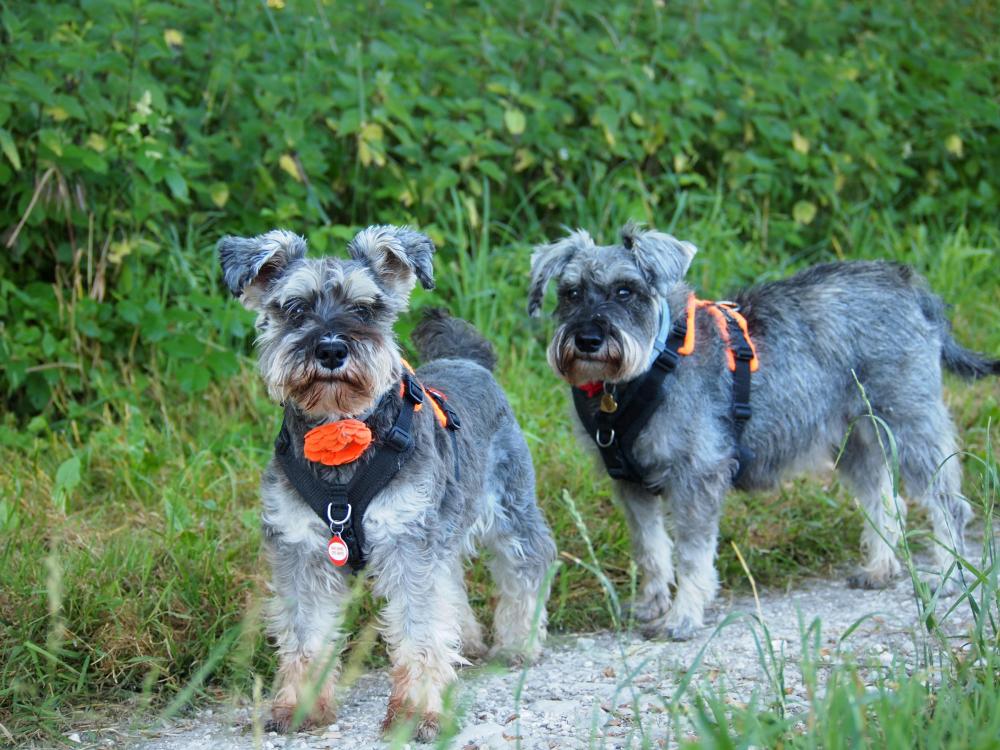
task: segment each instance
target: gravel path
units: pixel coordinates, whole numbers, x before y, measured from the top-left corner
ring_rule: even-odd
[[[449,748],[514,748],[537,749],[601,747],[612,748],[640,747],[642,731],[655,747],[670,734],[667,706],[686,670],[705,648],[695,681],[725,690],[728,702],[747,702],[754,691],[775,695],[758,655],[758,643],[786,657],[785,682],[786,705],[793,712],[806,705],[806,696],[798,666],[801,655],[801,621],[807,624],[819,617],[822,622],[819,659],[823,664],[845,659],[860,664],[863,680],[898,661],[912,663],[917,648],[916,609],[910,582],[903,579],[885,591],[855,591],[840,581],[811,581],[791,591],[771,590],[761,592],[760,603],[769,631],[769,639],[749,615],[757,610],[752,596],[720,597],[708,615],[717,625],[707,628],[694,640],[684,643],[645,641],[635,634],[599,633],[552,637],[542,660],[527,672],[519,701],[514,697],[523,672],[490,667],[466,668],[462,673],[458,700],[466,707],[463,728]],[[362,675],[341,700],[338,723],[323,729],[284,737],[266,733],[255,740],[249,707],[218,706],[172,723],[82,738],[77,747],[127,747],[145,750],[249,750],[253,748],[301,750],[387,747],[377,733],[389,692],[388,674],[380,671]],[[951,615],[946,626],[958,646],[971,617],[964,605]],[[839,638],[864,615],[870,615],[839,645]],[[730,622],[713,636],[718,624],[724,620]]]

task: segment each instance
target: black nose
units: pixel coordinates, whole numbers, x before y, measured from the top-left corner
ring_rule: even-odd
[[[316,358],[323,367],[330,370],[335,370],[342,366],[347,358],[348,354],[348,348],[346,344],[341,341],[335,340],[331,341],[323,341],[316,347],[315,354]]]
[[[604,340],[604,332],[596,325],[592,323],[582,328],[575,334],[574,341],[576,348],[583,353],[593,353],[599,350]]]

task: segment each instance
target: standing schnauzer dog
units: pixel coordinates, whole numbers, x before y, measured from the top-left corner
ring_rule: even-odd
[[[999,373],[1000,365],[961,348],[951,336],[944,305],[911,268],[886,262],[834,263],[813,267],[783,281],[763,284],[738,294],[732,303],[699,302],[683,279],[697,248],[666,234],[625,226],[620,244],[600,247],[582,230],[533,252],[529,313],[538,314],[550,279],[558,281],[557,328],[547,352],[550,366],[573,387],[582,441],[597,448],[613,476],[643,581],[633,612],[647,634],[687,640],[703,624],[704,609],[719,587],[714,562],[722,503],[731,485],[744,489],[772,488],[786,472],[835,463],[869,519],[861,538],[867,561],[848,582],[858,588],[884,587],[901,569],[893,551],[901,530],[883,450],[889,444],[882,424],[892,431],[898,448],[899,472],[908,492],[929,510],[937,540],[935,560],[944,572],[962,552],[969,505],[961,496],[954,427],[942,399],[941,366],[968,378]],[[639,426],[630,440],[608,427],[620,402],[632,391],[630,421]],[[672,518],[675,542],[665,530],[660,498],[665,499]],[[741,361],[745,364],[741,410],[735,407]],[[637,383],[655,383],[637,396]]]
[[[516,659],[537,657],[545,631],[545,579],[556,552],[550,532],[536,504],[533,464],[517,421],[491,370],[495,362],[491,345],[468,324],[439,312],[428,315],[413,335],[425,365],[412,374],[401,357],[392,329],[417,280],[431,289],[433,244],[426,236],[405,228],[375,225],[360,232],[349,244],[350,259],[307,259],[304,239],[278,230],[253,238],[225,237],[217,245],[225,283],[257,317],[259,368],[272,397],[284,406],[284,424],[261,482],[264,542],[273,575],[268,630],[278,645],[280,664],[270,726],[285,732],[299,707],[316,698],[303,723],[311,726],[333,720],[336,668],[351,567],[373,579],[375,594],[388,600],[379,622],[392,662],[392,690],[384,728],[399,718],[419,720],[418,736],[425,740],[436,736],[443,692],[456,678],[455,666],[484,651],[482,632],[470,608],[464,584],[463,562],[481,542],[492,551],[491,567],[500,594],[495,616],[494,652]],[[532,630],[540,609],[540,627]]]

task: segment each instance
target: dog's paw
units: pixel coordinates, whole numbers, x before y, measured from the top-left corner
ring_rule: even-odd
[[[661,594],[657,594],[651,597],[633,600],[622,606],[622,617],[625,622],[632,620],[638,623],[653,623],[661,619],[668,613],[671,603],[669,592]]]
[[[440,722],[437,714],[429,713],[431,714],[425,714],[417,727],[415,734],[415,739],[419,742],[432,742],[437,738],[440,730]]]
[[[295,707],[287,705],[276,705],[272,707],[270,718],[264,724],[264,732],[276,732],[280,734],[286,734],[292,729],[292,721],[295,711]]]
[[[438,714],[429,712],[424,714],[417,725],[413,729],[413,737],[419,742],[431,742],[436,739],[440,731],[440,719]],[[387,736],[391,734],[398,724],[405,724],[414,720],[415,716],[412,711],[397,709],[390,707],[382,723],[381,730],[383,734]]]
[[[854,589],[875,590],[887,588],[892,582],[895,576],[892,573],[874,572],[861,568],[846,578],[848,587]]]
[[[668,618],[663,629],[663,633],[666,638],[673,641],[686,641],[692,639],[697,633],[702,624],[689,616],[680,616],[675,618]]]
[[[529,649],[500,645],[496,645],[488,651],[487,660],[493,662],[498,662],[510,668],[519,669],[533,664],[537,661],[541,654],[541,646]]]
[[[490,649],[482,638],[475,639],[467,638],[463,638],[461,650],[462,655],[467,659],[471,661],[478,662],[488,655]]]
[[[306,716],[297,722],[293,723],[297,707],[289,704],[276,704],[272,706],[270,718],[264,722],[264,731],[284,734],[294,731],[304,731],[336,721],[336,712],[333,707],[322,701]]]
[[[680,642],[691,640],[696,634],[698,628],[689,623],[683,623],[673,626],[669,626],[665,628],[665,634],[668,640]]]

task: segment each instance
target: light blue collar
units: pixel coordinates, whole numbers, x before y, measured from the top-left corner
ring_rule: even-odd
[[[649,359],[648,366],[651,367],[660,354],[666,349],[666,344],[671,326],[671,312],[670,307],[666,299],[662,300],[660,309],[659,328]]]

